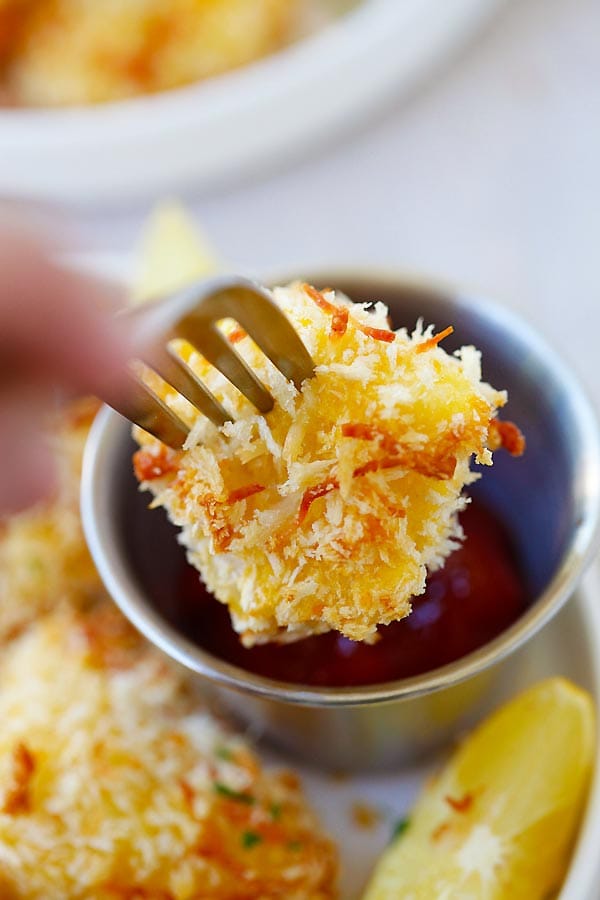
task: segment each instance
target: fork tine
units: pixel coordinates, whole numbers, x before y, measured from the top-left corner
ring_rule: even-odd
[[[223,425],[226,421],[230,421],[231,417],[204,384],[195,376],[193,372],[171,347],[165,349],[155,349],[148,364],[169,384],[192,404],[198,411],[206,416],[217,426]]]
[[[286,377],[294,382],[299,391],[303,381],[314,374],[314,363],[297,333],[285,315],[273,301],[261,293],[255,292],[247,297],[239,296],[232,299],[229,304],[233,317],[241,324],[263,352]]]
[[[267,291],[251,282],[238,279],[234,284],[204,298],[199,310],[201,317],[209,317],[213,322],[226,318],[232,318],[240,324],[277,368],[300,389],[302,382],[314,374],[314,363],[296,331],[283,312],[272,299]]]
[[[180,449],[184,444],[189,432],[188,426],[142,381],[133,373],[129,372],[127,376],[128,382],[127,396],[116,403],[111,400],[111,405],[122,415],[161,441],[174,449]]]
[[[169,346],[174,338],[183,338],[190,343],[263,413],[268,413],[275,403],[268,390],[216,326],[219,321],[230,317],[242,326],[276,367],[300,389],[303,381],[314,374],[314,363],[294,328],[266,290],[246,279],[224,276],[191,285],[177,294],[124,313],[127,328],[135,335],[136,358],[143,360],[168,384],[218,426],[232,418],[193,371]],[[127,400],[109,401],[114,408],[171,447],[178,448],[184,444],[190,428],[143,381],[131,376],[131,389]]]
[[[269,392],[216,326],[214,322],[198,324],[195,317],[188,317],[177,327],[177,335],[188,341],[242,393],[264,414],[273,408],[274,402]]]

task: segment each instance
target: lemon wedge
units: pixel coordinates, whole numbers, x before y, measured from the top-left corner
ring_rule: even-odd
[[[137,303],[163,296],[177,290],[198,279],[217,272],[221,266],[208,240],[202,233],[197,225],[179,204],[174,201],[166,201],[156,207],[145,225],[139,251],[137,269],[132,292],[132,302]]]
[[[587,791],[594,755],[595,737],[593,700],[586,692],[562,678],[551,678],[531,687],[489,717],[464,742],[439,776],[431,781],[420,798],[403,833],[380,859],[363,900],[540,900],[559,888],[565,875]]]

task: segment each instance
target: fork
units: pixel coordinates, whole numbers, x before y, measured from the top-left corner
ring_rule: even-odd
[[[264,288],[247,279],[227,276],[200,281],[171,296],[141,306],[121,314],[133,331],[135,359],[151,369],[218,427],[233,418],[174,349],[171,343],[179,338],[185,340],[228,379],[262,414],[273,409],[274,400],[265,386],[236,351],[218,326],[219,321],[230,318],[240,325],[286,378],[292,381],[299,390],[303,381],[314,374],[314,362],[292,325]],[[109,405],[128,419],[174,449],[182,448],[190,428],[145,382],[136,367],[131,367],[123,396],[107,398]]]

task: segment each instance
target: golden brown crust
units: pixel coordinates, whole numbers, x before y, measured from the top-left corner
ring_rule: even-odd
[[[306,283],[274,290],[274,297],[299,333],[316,364],[314,377],[305,382],[299,395],[246,335],[238,339],[238,351],[276,398],[273,410],[263,417],[196,353],[188,352],[185,360],[234,417],[219,430],[197,417],[175,472],[158,466],[157,475],[143,481],[182,530],[182,540],[210,590],[230,608],[233,623],[245,644],[298,639],[334,628],[354,640],[375,640],[377,627],[409,614],[411,597],[423,591],[427,568],[437,568],[455,545],[460,533],[455,514],[465,505],[460,491],[478,476],[468,468],[471,458],[490,465],[489,426],[506,396],[482,382],[479,355],[473,347],[449,356],[438,345],[452,330],[448,327],[437,333],[418,325],[413,334],[389,330],[387,309],[376,303],[372,312],[331,291],[320,291]],[[160,454],[157,443],[138,433],[143,454]],[[189,414],[172,391],[162,398],[180,415]],[[225,335],[236,334],[237,327],[229,322],[223,326]]]
[[[139,0],[134,4],[111,0],[100,3],[84,3],[79,0],[4,0],[4,7],[0,6],[0,61],[5,60],[4,89],[22,105],[55,106],[98,103],[171,89],[241,66],[277,49],[295,37],[299,0],[174,0],[167,4],[153,0]]]
[[[490,432],[488,445],[491,450],[495,450],[502,447],[513,456],[518,457],[524,454],[526,447],[526,441],[523,434],[515,423],[506,420],[494,419],[490,424]]]
[[[179,467],[180,454],[162,444],[155,446],[151,451],[139,449],[133,456],[133,463],[135,476],[140,482],[147,481],[151,481],[162,478],[169,474],[177,472]]]
[[[190,900],[330,900],[336,897],[337,854],[306,805],[297,776],[265,772],[251,748],[208,715],[183,679],[124,622],[119,612],[108,604],[86,613],[61,611],[36,624],[8,650],[0,664],[0,718],[0,782],[5,785],[0,808],[0,884],[5,896],[15,900],[63,900],[68,897],[104,900],[123,898]]]
[[[62,604],[86,606],[105,593],[85,542],[79,511],[79,490],[82,459],[89,428],[99,407],[98,401],[92,398],[82,398],[70,404],[54,421],[51,431],[51,439],[57,471],[57,487],[54,498],[10,519],[0,531],[0,644],[12,639],[38,617]]]
[[[13,815],[30,812],[31,808],[30,785],[31,779],[35,770],[35,758],[24,743],[20,741],[15,744],[12,753],[11,777],[5,792],[1,810],[4,814]]]

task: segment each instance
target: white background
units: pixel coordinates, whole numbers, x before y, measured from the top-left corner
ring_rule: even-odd
[[[317,263],[380,263],[434,274],[480,291],[514,308],[536,325],[572,364],[600,406],[600,152],[600,0],[511,0],[462,53],[444,64],[407,100],[373,111],[369,121],[313,157],[281,166],[276,173],[207,194],[183,196],[221,253],[240,271],[256,273]],[[84,239],[99,249],[130,250],[151,202],[83,217]]]

